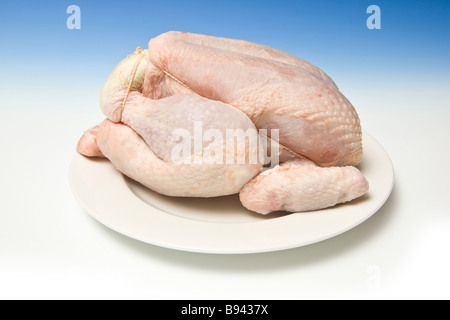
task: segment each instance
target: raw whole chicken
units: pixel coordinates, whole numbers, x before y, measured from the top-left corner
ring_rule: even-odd
[[[103,86],[100,97],[100,106],[107,119],[84,133],[77,146],[78,152],[89,157],[107,157],[119,171],[155,191],[169,196],[210,197],[239,193],[242,204],[250,210],[263,214],[278,211],[298,212],[325,208],[360,197],[368,191],[368,183],[356,166],[362,159],[361,127],[358,116],[352,104],[345,98],[331,78],[311,63],[276,49],[250,42],[182,32],[168,32],[151,39],[147,50],[138,49],[119,63]]]

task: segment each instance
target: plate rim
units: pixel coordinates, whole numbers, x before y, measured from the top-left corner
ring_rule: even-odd
[[[77,153],[72,158],[70,163],[68,179],[70,188],[75,198],[81,207],[93,218],[110,229],[126,236],[142,242],[157,246],[176,250],[200,253],[217,254],[245,254],[260,253],[286,250],[304,246],[330,239],[348,231],[363,223],[379,211],[391,195],[395,183],[394,178],[394,167],[391,159],[386,151],[377,140],[365,132],[363,132],[363,149],[365,141],[371,140],[378,148],[382,152],[385,163],[389,168],[389,186],[385,189],[383,198],[378,201],[376,206],[370,210],[370,213],[365,215],[361,219],[357,220],[343,228],[336,229],[335,232],[330,232],[325,234],[320,237],[311,237],[310,241],[300,240],[297,242],[293,241],[279,245],[268,246],[248,245],[244,247],[237,247],[233,246],[218,248],[179,243],[179,241],[172,242],[156,237],[145,237],[120,227],[103,218],[89,202],[79,189],[80,177],[76,176],[77,169],[79,170],[79,161],[92,161],[93,159],[85,157]],[[165,221],[180,223],[184,226],[210,228],[214,225],[219,225],[223,228],[229,228],[232,226],[236,229],[242,228],[242,225],[248,226],[250,224],[267,225],[277,225],[277,220],[284,219],[283,222],[289,220],[294,220],[291,222],[297,222],[296,216],[314,215],[318,216],[332,208],[315,211],[295,213],[289,214],[280,218],[241,223],[227,223],[223,224],[209,221],[192,220],[170,214],[152,206],[152,211],[158,211],[159,216],[163,216]],[[140,203],[140,207],[144,206],[149,207],[147,203],[134,194],[127,184],[124,175],[116,170],[116,175],[122,179],[123,183],[122,187],[126,186],[129,191],[129,196],[132,194],[136,201]],[[113,167],[107,160],[102,160],[106,163]]]

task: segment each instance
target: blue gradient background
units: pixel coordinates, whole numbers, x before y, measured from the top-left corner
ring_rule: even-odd
[[[0,61],[1,68],[0,93],[4,98],[0,108],[23,107],[28,104],[61,108],[92,108],[96,106],[100,88],[114,66],[138,46],[146,47],[149,39],[165,31],[176,30],[242,39],[272,46],[303,58],[317,65],[332,77],[345,93],[361,102],[360,96],[390,92],[413,95],[422,89],[443,91],[449,87],[450,57],[450,1],[367,1],[363,0],[329,1],[102,1],[1,1],[0,8],[0,38],[1,42]],[[366,26],[367,6],[375,4],[381,7],[381,30],[369,30]],[[81,30],[70,30],[66,27],[67,7],[76,3],[81,9]]]

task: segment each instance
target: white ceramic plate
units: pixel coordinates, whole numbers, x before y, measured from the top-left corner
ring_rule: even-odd
[[[364,156],[359,168],[370,183],[370,190],[366,195],[351,202],[326,209],[311,212],[286,214],[276,213],[264,216],[246,210],[240,203],[237,195],[206,199],[198,198],[177,198],[160,195],[121,174],[107,160],[87,158],[78,154],[75,155],[70,166],[69,175],[70,186],[76,198],[87,212],[104,225],[118,232],[138,240],[155,245],[186,251],[227,254],[267,252],[303,246],[327,239],[342,233],[360,224],[370,217],[382,206],[389,196],[393,187],[393,167],[388,155],[378,142],[367,134],[363,134]]]

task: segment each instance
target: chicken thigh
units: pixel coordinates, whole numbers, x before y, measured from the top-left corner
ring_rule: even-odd
[[[79,152],[86,154],[92,153],[92,150],[101,150],[103,156],[109,159],[116,169],[149,188],[159,193],[170,196],[199,197],[211,197],[237,193],[247,181],[260,172],[261,164],[241,164],[227,165],[210,162],[200,164],[165,161],[158,157],[139,134],[123,123],[115,123],[107,119],[95,127],[95,139],[92,139],[92,133],[88,130],[82,137],[78,145]]]

